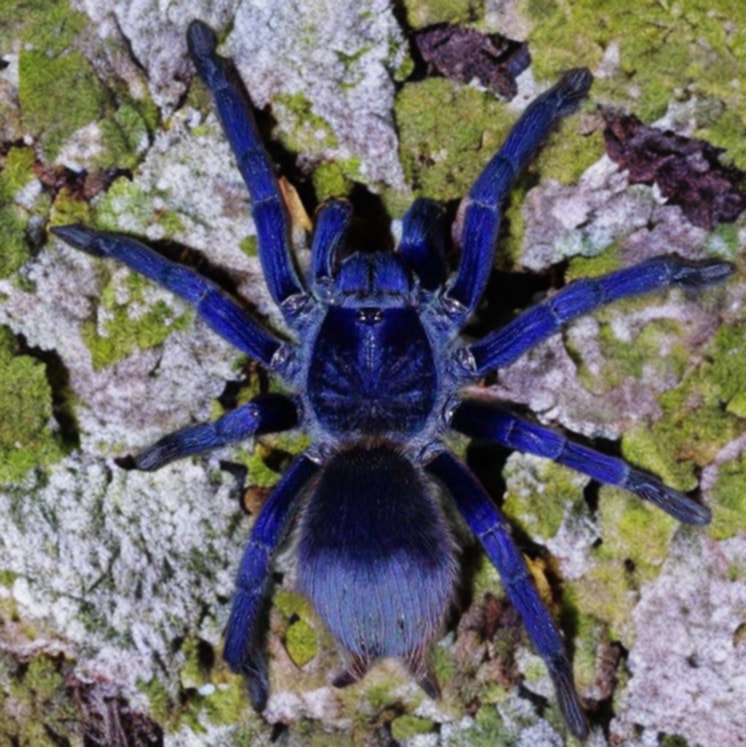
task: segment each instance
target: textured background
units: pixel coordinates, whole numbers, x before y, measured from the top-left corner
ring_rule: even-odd
[[[385,212],[396,222],[418,193],[452,202],[464,193],[524,105],[568,67],[588,65],[597,77],[588,103],[555,135],[510,199],[498,263],[500,271],[522,273],[517,280],[495,280],[473,330],[482,332],[535,294],[663,252],[735,261],[738,273],[727,285],[692,298],[679,292],[617,304],[578,322],[489,383],[486,394],[527,405],[541,421],[564,428],[657,473],[680,490],[697,488],[715,515],[710,529],[688,530],[633,499],[538,459],[482,449],[468,451],[470,461],[508,512],[537,578],[574,646],[575,673],[595,724],[589,745],[746,744],[746,319],[743,251],[746,221],[697,220],[657,184],[635,184],[604,152],[604,112],[625,112],[724,149],[723,163],[746,170],[746,12],[731,2],[639,3],[634,13],[614,3],[352,1],[0,2],[0,377],[0,745],[233,745],[283,744],[560,745],[566,742],[546,673],[501,594],[499,580],[466,538],[460,608],[432,654],[444,697],[431,702],[399,668],[386,662],[349,690],[335,691],[328,682],[341,665],[330,640],[303,599],[293,593],[292,554],[279,558],[281,577],[270,615],[273,693],[263,721],[247,708],[240,682],[220,663],[220,641],[238,560],[253,514],[302,439],[287,436],[172,465],[154,474],[125,473],[112,461],[176,428],[211,417],[273,384],[204,327],[184,304],[112,263],[95,261],[48,238],[47,226],[76,220],[141,236],[207,270],[239,292],[268,324],[281,328],[260,275],[247,197],[209,103],[185,55],[184,28],[196,16],[216,27],[254,98],[273,156],[296,186],[309,214],[329,194],[350,193],[364,220],[360,235],[385,236]],[[415,30],[445,20],[526,42],[533,60],[509,103],[481,87],[428,76],[410,53]],[[693,188],[709,167],[695,149],[678,167],[688,201],[706,215],[716,196]]]

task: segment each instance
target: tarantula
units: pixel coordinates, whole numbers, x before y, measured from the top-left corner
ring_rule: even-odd
[[[232,669],[244,675],[252,704],[261,711],[270,689],[258,622],[276,549],[297,524],[298,584],[344,652],[347,669],[333,681],[340,686],[358,680],[379,656],[403,659],[429,694],[438,690],[426,664],[427,647],[440,630],[452,600],[458,573],[454,537],[443,506],[447,500],[462,516],[501,575],[507,595],[521,615],[531,641],[548,666],[569,731],[582,738],[588,731],[561,634],[542,602],[503,515],[469,469],[449,451],[442,438],[447,429],[557,461],[605,483],[629,490],[687,524],[707,524],[709,509],[622,460],[575,443],[496,404],[467,398],[462,390],[486,374],[509,365],[576,317],[617,299],[676,286],[698,287],[724,280],[732,268],[720,260],[695,263],[663,256],[598,278],[577,280],[476,343],[463,340],[459,334],[480,300],[492,268],[503,199],[512,182],[558,119],[573,111],[589,90],[593,78],[586,68],[572,70],[529,105],[462,202],[455,239],[461,257],[452,276],[444,263],[442,210],[433,200],[417,199],[404,218],[399,251],[341,255],[352,209],[342,198],[326,201],[318,211],[307,280],[300,279],[292,258],[287,211],[252,114],[250,102],[231,63],[216,54],[216,34],[198,20],[188,28],[188,48],[198,72],[210,91],[251,197],[261,263],[271,295],[282,312],[293,339],[289,342],[260,326],[236,300],[193,269],[171,261],[133,239],[76,225],[52,228],[54,235],[93,256],[114,258],[187,300],[218,334],[282,379],[290,394],[263,394],[215,421],[174,432],[132,458],[135,468],[151,471],[177,459],[268,433],[300,428],[311,436],[314,444],[294,460],[257,517],[239,570],[223,655]]]

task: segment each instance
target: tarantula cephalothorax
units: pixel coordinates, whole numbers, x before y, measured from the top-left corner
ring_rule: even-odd
[[[209,424],[199,425],[168,435],[133,458],[134,467],[151,471],[173,460],[271,432],[302,428],[313,438],[313,445],[294,460],[257,517],[239,570],[223,655],[233,670],[244,674],[253,706],[262,710],[270,689],[258,622],[274,554],[294,524],[298,524],[298,583],[344,651],[348,669],[334,681],[339,686],[361,678],[374,658],[389,656],[403,658],[429,694],[437,691],[426,664],[426,648],[440,629],[452,599],[457,573],[454,541],[442,503],[447,500],[461,514],[502,576],[506,593],[520,613],[533,644],[548,666],[566,723],[574,735],[588,732],[561,635],[541,600],[504,517],[469,469],[448,450],[441,437],[448,429],[550,459],[572,467],[601,482],[625,488],[689,524],[706,524],[711,516],[705,507],[625,462],[577,444],[498,405],[466,398],[461,390],[489,372],[508,365],[576,317],[617,299],[676,286],[698,287],[724,280],[732,268],[720,260],[694,263],[664,256],[598,278],[575,281],[478,342],[467,343],[458,334],[480,300],[492,267],[502,200],[510,185],[557,120],[571,112],[585,96],[593,79],[587,69],[572,70],[528,107],[462,202],[457,240],[460,256],[456,272],[450,276],[444,262],[442,212],[434,202],[418,198],[404,217],[402,238],[397,252],[354,253],[339,259],[350,219],[350,205],[341,199],[326,201],[318,211],[307,280],[300,280],[291,255],[288,217],[271,163],[260,141],[249,101],[230,62],[216,55],[216,36],[208,26],[195,20],[188,29],[188,46],[197,71],[212,93],[222,123],[251,196],[261,262],[271,295],[281,310],[294,341],[288,343],[254,321],[240,303],[191,268],[173,262],[133,239],[74,225],[51,229],[62,240],[95,256],[115,258],[192,303],[203,320],[228,341],[283,379],[291,394],[264,394]]]

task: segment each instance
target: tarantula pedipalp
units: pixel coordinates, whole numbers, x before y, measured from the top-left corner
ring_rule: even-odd
[[[216,35],[198,20],[188,27],[188,46],[197,70],[211,92],[252,201],[260,258],[271,296],[282,311],[294,342],[286,342],[254,321],[239,302],[191,268],[173,262],[131,238],[74,225],[52,228],[54,235],[94,256],[115,258],[187,300],[218,334],[283,379],[291,395],[261,395],[217,420],[170,434],[132,458],[136,468],[150,471],[176,459],[270,432],[304,428],[314,444],[294,461],[256,518],[240,569],[223,654],[233,670],[244,674],[253,706],[263,709],[269,689],[258,614],[267,591],[273,555],[297,522],[299,584],[344,651],[349,668],[334,681],[340,686],[361,678],[373,660],[387,655],[404,659],[429,694],[437,690],[426,664],[427,647],[440,629],[451,601],[458,572],[453,539],[441,501],[452,500],[500,573],[509,598],[521,614],[532,643],[547,664],[569,730],[582,738],[587,728],[560,632],[541,600],[504,517],[471,472],[447,449],[442,438],[447,429],[555,460],[602,482],[628,489],[686,523],[706,524],[710,511],[649,474],[491,404],[465,398],[463,388],[494,369],[505,367],[574,318],[617,299],[676,286],[702,286],[724,280],[732,268],[719,260],[695,263],[664,256],[597,278],[576,281],[478,342],[468,343],[458,335],[480,299],[492,267],[503,198],[514,179],[553,126],[585,97],[593,79],[586,69],[572,70],[528,107],[463,202],[458,239],[460,258],[456,272],[449,277],[443,255],[442,212],[434,202],[418,198],[405,216],[399,251],[339,256],[350,220],[350,205],[343,200],[330,200],[320,208],[312,241],[310,272],[305,282],[295,270],[289,239],[289,222],[272,165],[260,141],[249,101],[231,64],[216,54]]]

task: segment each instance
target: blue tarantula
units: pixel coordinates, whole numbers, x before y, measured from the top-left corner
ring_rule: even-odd
[[[257,516],[240,568],[223,653],[231,669],[244,675],[252,705],[261,711],[270,690],[259,622],[277,549],[297,523],[298,584],[344,652],[347,669],[334,682],[340,686],[358,680],[379,656],[403,659],[428,693],[438,692],[426,662],[428,647],[442,626],[453,597],[458,574],[454,536],[447,520],[447,502],[461,514],[502,577],[505,591],[521,615],[531,641],[548,666],[569,731],[582,738],[588,731],[561,634],[542,601],[503,515],[469,469],[443,443],[448,430],[554,460],[600,481],[635,493],[687,524],[707,524],[711,513],[703,506],[622,460],[575,443],[500,406],[464,397],[464,387],[511,363],[577,317],[617,299],[676,286],[699,287],[724,280],[732,268],[719,260],[695,263],[662,256],[599,278],[577,280],[478,342],[466,342],[459,334],[480,300],[492,268],[503,199],[512,182],[557,121],[575,109],[593,81],[588,69],[572,69],[525,110],[503,145],[481,173],[462,204],[456,240],[461,255],[455,273],[449,276],[444,259],[439,206],[418,198],[404,217],[401,243],[396,252],[353,253],[340,258],[352,212],[346,200],[329,200],[318,210],[307,281],[300,279],[292,258],[287,211],[252,114],[250,102],[231,63],[217,55],[215,33],[196,20],[188,29],[188,48],[198,72],[210,91],[251,197],[261,262],[271,296],[281,310],[294,341],[287,341],[260,326],[237,301],[193,269],[171,261],[131,238],[72,225],[51,229],[62,240],[97,257],[113,257],[185,299],[218,334],[281,378],[291,393],[261,395],[215,421],[171,433],[132,458],[135,468],[152,471],[176,459],[268,433],[301,428],[313,438],[313,446],[295,459]]]

